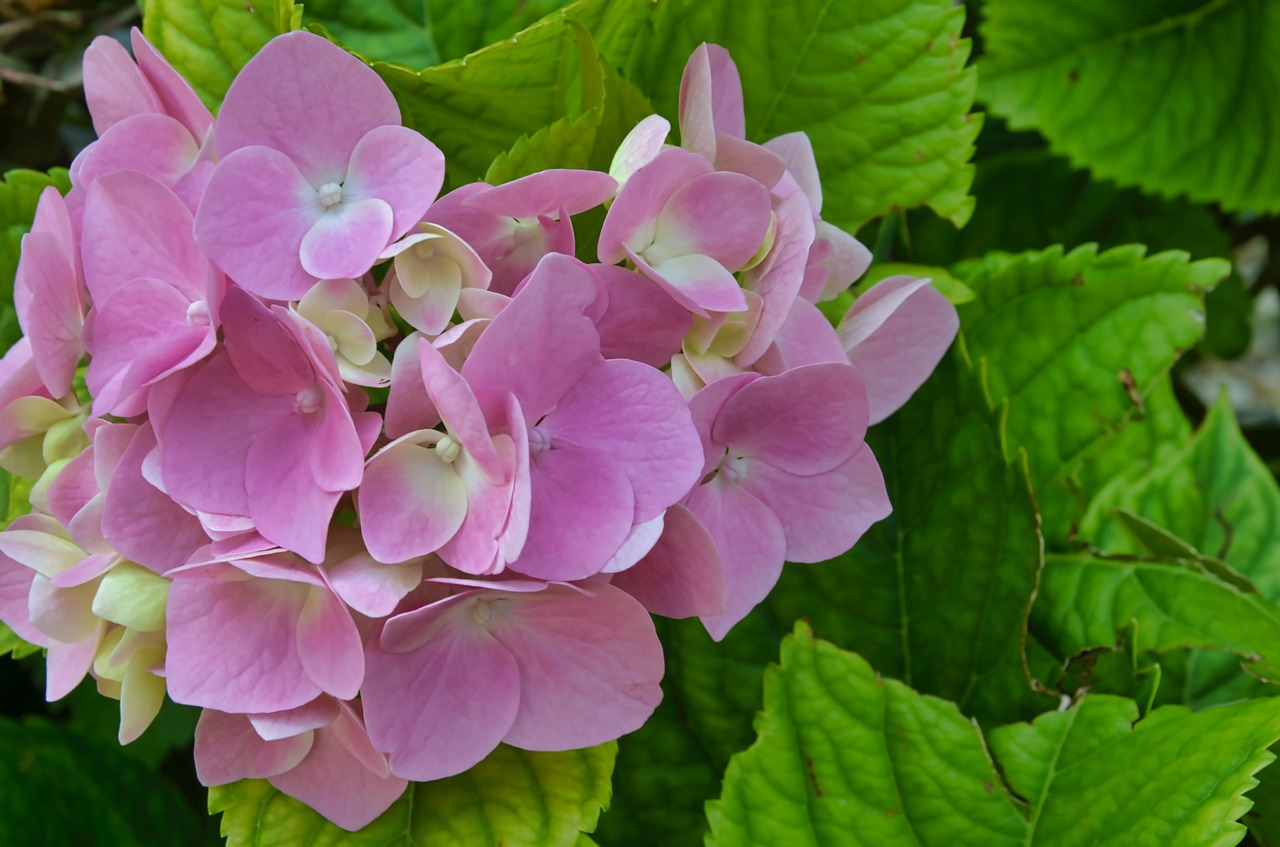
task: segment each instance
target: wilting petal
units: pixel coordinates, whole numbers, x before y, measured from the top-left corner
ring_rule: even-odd
[[[718,477],[694,491],[687,506],[714,540],[724,567],[727,588],[725,610],[722,614],[701,616],[703,623],[714,640],[719,640],[768,595],[780,576],[785,559],[786,541],[780,521],[767,506],[737,485]]]
[[[195,761],[198,780],[205,786],[223,785],[243,779],[261,779],[285,772],[297,766],[313,747],[313,737],[311,731],[285,738],[267,741],[257,735],[248,717],[242,714],[230,714],[207,709],[202,712],[195,731]]]
[[[793,369],[777,376],[763,377],[744,387],[724,404],[711,432],[713,441],[730,447],[732,452],[747,455],[793,473],[812,474],[827,470],[843,462],[859,448],[865,435],[867,423],[867,405],[861,377],[856,369],[848,365],[820,364]]]
[[[544,592],[506,601],[503,608],[496,611],[492,632],[513,654],[521,672],[520,710],[503,741],[530,750],[569,750],[604,743],[641,727],[661,699],[662,650],[649,615],[634,599],[610,585],[594,586],[592,597],[566,587],[551,587]]]
[[[627,474],[634,493],[634,522],[646,522],[683,497],[698,481],[703,463],[700,442],[687,407],[669,378],[651,367],[624,359],[613,359],[594,367],[569,391],[542,424],[556,445],[565,444],[595,452]],[[542,456],[535,458],[541,468]]]
[[[714,541],[696,517],[682,506],[675,506],[667,511],[663,533],[658,542],[635,566],[615,575],[611,584],[629,594],[642,604],[650,613],[672,618],[717,615],[725,611],[727,590],[725,571]]]
[[[315,185],[343,180],[353,151],[363,136],[379,126],[400,123],[400,111],[388,87],[367,64],[326,39],[302,30],[274,38],[245,65],[229,88],[220,109],[215,134],[217,153],[224,159],[240,148],[259,145],[275,148],[293,160]]]
[[[926,280],[900,276],[880,281],[859,298],[840,324],[839,333],[852,362],[865,377],[870,408],[870,423],[879,422],[901,406],[929,376],[948,349],[959,328],[959,321],[955,307]]]
[[[510,651],[483,629],[470,623],[470,605],[461,605],[436,628],[424,645],[410,652],[398,653],[381,648],[376,637],[367,645],[368,676],[362,692],[365,722],[374,748],[390,755],[390,769],[396,776],[417,781],[439,779],[465,771],[489,754],[510,730],[520,704],[520,671]]]
[[[831,470],[810,476],[798,476],[761,463],[754,464],[740,484],[767,505],[780,521],[787,541],[786,560],[797,562],[821,562],[841,554],[851,548],[870,526],[889,515],[892,510],[881,471],[869,447],[865,445],[851,457]]]
[[[299,707],[317,697],[322,689],[308,676],[297,651],[298,619],[311,589],[307,585],[283,580],[254,578],[225,567],[215,567],[176,578],[171,588],[167,608],[167,654],[165,666],[168,689],[175,702],[238,713],[272,712]]]
[[[368,464],[358,498],[363,536],[372,556],[379,561],[389,563],[401,562],[436,551],[458,532],[467,511],[467,493],[456,469],[441,460],[435,449],[407,440],[384,448]]]

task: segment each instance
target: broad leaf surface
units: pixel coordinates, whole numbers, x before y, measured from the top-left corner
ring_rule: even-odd
[[[297,25],[298,10],[292,0],[157,0],[146,0],[143,18],[143,33],[190,84],[206,105],[215,112],[235,75],[261,47],[275,35],[290,31]]]
[[[1055,149],[1104,178],[1165,195],[1185,194],[1197,202],[1218,202],[1230,210],[1280,211],[1280,155],[1273,140],[1280,134],[1280,115],[1273,105],[1280,84],[1280,6],[1268,0],[1135,0],[1128,2],[1089,0],[1065,6],[1053,0],[988,0],[981,29],[987,54],[981,65],[981,99],[1016,129],[1038,128]]]
[[[1060,247],[1018,255],[996,253],[958,267],[958,274],[978,297],[959,308],[967,350],[984,373],[993,402],[1009,402],[1007,433],[1011,449],[1024,448],[1030,457],[1030,474],[1049,544],[1059,544],[1075,531],[1082,508],[1070,477],[1105,445],[1106,439],[1143,413],[1143,398],[1203,331],[1203,294],[1227,274],[1229,264],[1214,258],[1190,263],[1185,253],[1167,252],[1148,257],[1139,245],[1099,252],[1092,244],[1067,252]]]
[[[616,751],[614,743],[583,750],[551,753],[529,752],[502,745],[479,764],[463,774],[436,782],[411,784],[403,796],[375,821],[356,834],[343,831],[298,801],[282,794],[264,780],[249,780],[210,790],[209,811],[223,814],[221,828],[229,847],[446,847],[470,847],[481,844],[501,844],[505,847],[543,847],[575,844],[582,833],[593,830],[601,810],[609,804],[610,776]]]

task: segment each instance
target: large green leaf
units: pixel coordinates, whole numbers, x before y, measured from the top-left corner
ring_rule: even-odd
[[[825,188],[824,218],[851,230],[894,209],[925,205],[959,225],[973,211],[968,189],[974,173],[969,161],[981,121],[969,113],[977,83],[971,67],[965,66],[971,44],[960,36],[965,9],[947,0],[874,0],[832,3],[827,0],[786,0],[746,3],[729,0],[590,0],[572,5],[568,13],[589,26],[603,54],[648,95],[664,116],[675,117],[680,77],[689,55],[703,41],[722,44],[735,56],[743,81],[748,137],[758,141],[799,129],[810,133]]]
[[[267,781],[249,780],[210,790],[209,812],[223,812],[221,828],[229,847],[451,847],[474,847],[481,844],[509,847],[548,847],[577,844],[581,833],[593,830],[602,808],[607,807],[616,745],[612,743],[583,750],[549,753],[529,752],[502,745],[482,762],[463,774],[436,782],[411,784],[403,796],[373,823],[353,835],[337,827],[301,803],[273,789]]]
[[[1039,128],[1055,149],[1103,177],[1165,195],[1186,194],[1196,201],[1217,202],[1233,210],[1280,211],[1280,155],[1273,141],[1280,131],[1274,93],[1280,86],[1280,6],[1269,0],[1083,0],[1066,7],[1054,0],[987,0],[982,31],[987,54],[982,63],[981,98],[1016,129]]]
[[[1139,723],[1136,704],[1118,697],[1088,696],[1067,711],[1044,714],[1033,723],[1002,727],[991,733],[991,747],[1017,800],[1000,779],[976,727],[947,702],[919,694],[895,680],[882,680],[862,658],[814,639],[803,624],[783,644],[781,665],[771,667],[766,678],[765,709],[757,721],[758,741],[730,762],[721,799],[708,805],[712,847],[755,845],[960,845],[1048,847],[1156,847],[1225,847],[1238,841],[1244,830],[1236,821],[1250,805],[1242,795],[1256,784],[1254,774],[1275,758],[1266,749],[1280,737],[1280,701],[1261,700],[1195,713],[1176,707],[1162,708]]]
[[[1229,263],[1215,258],[1190,263],[1185,253],[1168,252],[1144,258],[1144,247],[1133,245],[1099,253],[1093,244],[1065,253],[1061,246],[1019,255],[996,254],[959,266],[957,273],[978,296],[959,308],[965,345],[984,373],[992,401],[1009,405],[1007,433],[1011,448],[1025,448],[1029,456],[1031,481],[1044,519],[1046,542],[1059,544],[1074,531],[1082,510],[1072,475],[1105,445],[1105,440],[1143,412],[1143,397],[1203,332],[1203,294],[1228,273]]]
[[[19,260],[21,237],[31,228],[40,194],[51,184],[64,193],[71,187],[66,169],[57,168],[48,173],[26,170],[16,170],[6,173],[0,183],[0,354],[7,349],[22,335],[12,306],[13,282]]]
[[[547,14],[565,5],[564,0],[485,0],[481,2],[458,2],[454,0],[425,0],[434,43],[438,53],[438,61],[457,59],[502,39],[509,38]],[[388,58],[376,53],[378,58]]]
[[[765,709],[757,721],[758,741],[730,762],[720,799],[708,805],[709,847],[740,847],[744,845],[866,845],[870,847],[902,844],[998,847],[1023,844],[1027,826],[1001,782],[975,725],[960,714],[954,704],[918,694],[896,680],[882,680],[862,658],[815,639],[803,624],[783,642],[781,664],[767,670],[765,685]]]
[[[1224,578],[1201,562],[1182,559],[1159,559],[1082,553],[1047,556],[1031,617],[1031,625],[1040,642],[1064,659],[1092,648],[1110,646],[1125,640],[1134,650],[1162,652],[1191,648],[1231,651],[1268,678],[1280,680],[1280,609],[1239,577]]]
[[[32,717],[19,723],[0,717],[0,840],[0,844],[28,847],[64,847],[68,845],[145,845],[185,847],[215,843],[213,838],[202,829],[200,819],[171,785],[122,753],[116,745],[97,744],[69,730]]]
[[[600,81],[599,59],[587,31],[560,16],[537,23],[512,40],[500,42],[460,60],[421,70],[377,60],[371,66],[382,76],[398,100],[405,124],[427,136],[445,152],[450,186],[455,186],[483,177],[493,160],[513,147],[522,136],[530,136],[566,117],[572,120],[599,103],[600,89],[586,80]]]
[[[306,0],[303,9],[305,22],[320,24],[345,47],[374,59],[421,67],[438,64],[442,59],[433,40],[432,25],[427,13],[425,0],[365,0],[355,3],[338,0]]]
[[[290,31],[297,25],[300,11],[291,0],[146,0],[142,27],[146,36],[187,80],[206,104],[215,111],[235,75],[264,44],[277,34]]]
[[[1035,847],[1131,847],[1138,844],[1165,847],[1228,847],[1239,842],[1245,828],[1236,822],[1251,803],[1243,794],[1257,784],[1254,775],[1275,758],[1266,749],[1280,737],[1280,702],[1263,700],[1192,713],[1178,707],[1160,708],[1135,725],[1139,710],[1132,701],[1110,696],[1088,696],[1067,711],[1044,714],[1033,723],[999,728],[989,736],[992,748],[1013,790],[1028,801],[1032,832],[1026,843]]]

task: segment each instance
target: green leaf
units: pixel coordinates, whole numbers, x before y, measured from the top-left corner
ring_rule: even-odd
[[[146,0],[143,17],[143,33],[187,81],[210,109],[216,111],[234,76],[271,37],[298,27],[300,11],[291,0]]]
[[[1046,542],[1060,546],[1073,532],[1083,507],[1071,477],[1105,447],[1106,440],[1144,412],[1144,397],[1203,331],[1203,294],[1226,274],[1230,265],[1217,258],[1188,263],[1186,253],[1168,252],[1144,258],[1144,247],[1133,245],[1100,253],[1092,244],[1065,253],[1061,247],[1016,256],[998,253],[957,267],[957,273],[978,296],[959,308],[965,345],[984,375],[993,403],[1009,402],[1007,433],[1010,449],[1025,448],[1030,458],[1030,475],[1044,521]]]
[[[1027,825],[1000,781],[977,728],[950,703],[918,694],[898,681],[880,679],[864,659],[814,638],[803,624],[783,642],[781,665],[769,668],[765,683],[765,709],[757,721],[758,741],[730,762],[720,800],[708,804],[709,847],[739,847],[743,845],[893,845],[902,844],[998,847],[1024,844]]]
[[[433,41],[431,24],[424,0],[362,0],[358,4],[339,0],[306,0],[303,9],[304,21],[320,24],[345,47],[369,57],[379,60],[421,67],[437,64],[442,60]]]
[[[15,660],[25,658],[40,651],[40,647],[29,643],[20,637],[6,624],[0,621],[0,659],[9,654]]]
[[[179,847],[217,843],[211,833],[206,834],[195,814],[171,784],[124,755],[116,745],[97,744],[69,730],[32,717],[20,723],[0,717],[0,839],[0,843],[28,847],[61,847],[65,845],[173,845]]]
[[[6,350],[22,336],[12,304],[14,277],[18,266],[21,240],[31,227],[40,195],[48,186],[54,186],[64,193],[71,187],[66,169],[56,168],[48,173],[26,170],[14,170],[5,174],[0,185],[0,353]]]
[[[1198,562],[1182,560],[1150,560],[1135,557],[1083,553],[1048,555],[1031,615],[1031,627],[1041,642],[1063,659],[1092,648],[1111,646],[1123,639],[1137,651],[1165,652],[1190,648],[1231,651],[1242,658],[1258,673],[1272,679],[1280,679],[1280,608],[1264,597],[1224,580]]]
[[[916,693],[896,680],[881,680],[863,659],[814,638],[803,624],[783,644],[781,665],[768,669],[764,711],[757,720],[758,741],[730,762],[721,799],[708,805],[711,847],[754,845],[961,845],[1047,847],[1128,847],[1139,843],[1169,847],[1226,847],[1239,841],[1244,829],[1236,821],[1250,805],[1242,795],[1257,783],[1253,775],[1275,758],[1266,749],[1280,737],[1280,700],[1260,700],[1194,713],[1178,707],[1163,707],[1135,724],[1139,712],[1134,702],[1109,696],[1087,696],[1067,711],[1044,714],[1033,723],[1001,727],[990,734],[991,747],[1017,800],[998,776],[976,727],[947,702]]]
[[[464,774],[430,783],[413,783],[389,810],[358,833],[349,833],[332,824],[301,803],[275,790],[264,780],[249,780],[209,790],[209,812],[223,812],[221,829],[229,847],[373,847],[471,847],[482,844],[501,844],[505,847],[538,847],[578,843],[579,833],[593,830],[601,810],[609,803],[610,777],[617,746],[612,743],[583,750],[550,753],[525,751],[502,745],[483,761]]]
[[[721,44],[736,58],[744,89],[748,137],[757,142],[798,129],[809,133],[823,178],[825,219],[851,230],[894,209],[925,205],[960,225],[974,208],[967,191],[974,175],[970,160],[981,120],[969,114],[977,82],[967,63],[971,43],[961,37],[965,9],[947,0],[881,0],[831,3],[826,0],[786,0],[768,3],[742,3],[731,0],[600,0],[574,4],[567,12],[591,29],[600,51],[648,96],[664,116],[675,118],[681,72],[690,54],[703,41]]]
[[[486,0],[482,2],[458,2],[454,0],[425,0],[433,37],[441,61],[461,58],[499,40],[508,38],[564,5],[564,0]],[[389,58],[377,53],[372,53],[378,58]]]
[[[1275,758],[1266,749],[1280,737],[1280,701],[1255,701],[1193,713],[1177,707],[1160,708],[1135,725],[1139,713],[1133,701],[1109,696],[1088,696],[1067,711],[1044,714],[1033,723],[1003,727],[991,732],[990,744],[1013,790],[1028,801],[1032,832],[1026,843],[1035,847],[1128,847],[1139,844],[1166,847],[1226,847],[1238,843],[1245,830],[1237,821],[1251,803],[1242,795],[1257,784],[1254,775]]]
[[[1008,119],[1014,129],[1038,128],[1056,150],[1102,177],[1164,195],[1187,194],[1193,201],[1216,202],[1230,210],[1280,211],[1280,157],[1273,142],[1280,130],[1273,93],[1280,85],[1280,67],[1269,60],[1280,50],[1280,7],[1266,0],[1199,0],[1120,2],[1093,0],[1073,4],[1068,10],[1054,0],[989,0],[984,6],[981,98],[995,113]]]
[[[445,154],[451,187],[482,178],[495,158],[511,149],[522,136],[532,135],[566,117],[575,119],[599,103],[599,90],[586,81],[600,78],[600,65],[596,50],[585,30],[560,16],[542,21],[519,34],[518,38],[492,45],[461,60],[422,70],[380,61],[372,64],[397,98],[405,124],[429,137]]]

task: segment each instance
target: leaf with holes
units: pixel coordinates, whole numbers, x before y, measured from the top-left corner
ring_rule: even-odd
[[[1120,2],[1092,0],[1072,4],[1068,10],[1053,0],[988,0],[981,29],[987,54],[981,65],[981,99],[1016,129],[1037,128],[1048,138],[1053,149],[1104,178],[1165,195],[1185,194],[1197,202],[1216,202],[1231,210],[1280,211],[1280,153],[1273,141],[1280,132],[1280,113],[1274,108],[1275,92],[1280,85],[1280,6],[1268,0],[1200,0]]]

